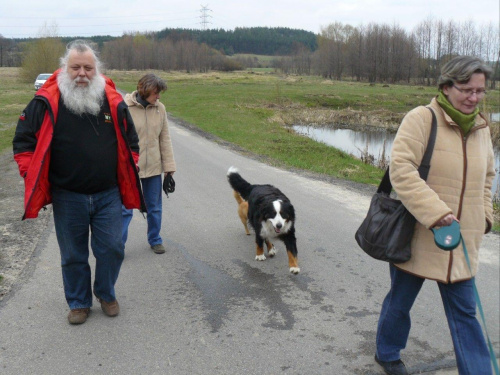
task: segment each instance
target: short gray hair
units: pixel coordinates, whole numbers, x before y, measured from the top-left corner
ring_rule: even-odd
[[[98,58],[96,49],[94,47],[95,43],[81,39],[77,39],[68,43],[66,46],[66,52],[64,56],[60,58],[60,64],[61,68],[67,67],[67,63],[69,58],[70,53],[75,50],[79,53],[83,53],[88,51],[92,52],[95,62],[96,66],[96,73],[100,73],[102,64],[99,58]]]
[[[440,76],[438,82],[439,89],[442,90],[444,86],[451,86],[455,83],[467,83],[474,73],[483,73],[487,80],[493,72],[492,68],[481,59],[473,56],[457,56],[449,61],[442,67]]]

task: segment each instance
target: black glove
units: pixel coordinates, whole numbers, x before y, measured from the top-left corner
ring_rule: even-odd
[[[168,199],[168,193],[173,193],[175,190],[175,182],[171,173],[167,173],[164,178],[163,185],[163,189]]]

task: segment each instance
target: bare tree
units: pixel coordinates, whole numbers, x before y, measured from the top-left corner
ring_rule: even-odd
[[[341,80],[346,65],[347,57],[347,42],[352,34],[354,33],[354,28],[349,25],[344,25],[339,22],[335,22],[321,29],[321,33],[318,39],[318,49],[319,59],[321,66],[320,70],[322,75],[326,77]]]
[[[7,66],[9,66],[8,62],[9,60],[8,56],[9,56],[10,49],[12,44],[10,40],[5,38],[0,34],[0,67]]]
[[[359,81],[363,78],[362,71],[364,51],[363,52],[364,36],[364,30],[363,26],[359,26],[361,27],[354,28],[347,41],[347,66],[350,71],[350,75],[358,81]]]
[[[50,26],[45,25],[40,29],[39,38],[32,40],[34,41],[26,42],[23,46],[23,57],[20,75],[21,79],[26,82],[34,81],[39,73],[53,73],[59,66],[59,57],[64,53],[65,47],[63,43],[59,37],[57,37],[57,24],[53,24]]]
[[[460,24],[460,34],[459,47],[458,54],[463,55],[477,55],[477,45],[479,37],[476,32],[474,22],[471,20]]]
[[[444,32],[444,45],[443,47],[444,51],[443,55],[445,55],[448,57],[452,56],[455,52],[457,43],[457,37],[458,31],[457,27],[454,22],[450,20],[445,27]]]

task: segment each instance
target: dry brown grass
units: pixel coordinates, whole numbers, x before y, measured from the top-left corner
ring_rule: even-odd
[[[404,115],[386,110],[376,110],[372,111],[362,110],[354,110],[350,108],[337,110],[318,108],[310,108],[295,105],[277,109],[274,115],[270,120],[275,121],[284,125],[301,125],[299,124],[309,125],[343,127],[358,127],[383,128],[392,131],[396,131]]]
[[[490,124],[492,141],[494,146],[499,147],[500,147],[500,123],[498,122],[494,122]]]

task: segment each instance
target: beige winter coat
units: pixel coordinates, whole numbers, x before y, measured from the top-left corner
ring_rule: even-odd
[[[153,105],[148,105],[145,109],[137,100],[137,90],[132,93],[126,95],[124,100],[128,106],[138,134],[140,151],[139,158],[139,178],[145,178],[159,175],[163,172],[172,172],[176,171],[176,167],[167,120],[167,115],[164,105],[158,101]]]
[[[494,158],[489,125],[479,114],[476,118],[476,123],[467,136],[463,137],[460,127],[443,111],[434,97],[430,105],[436,113],[438,129],[427,183],[420,178],[417,170],[428,142],[432,119],[430,111],[425,107],[418,107],[408,113],[403,120],[395,139],[391,155],[390,176],[394,189],[403,203],[417,220],[411,246],[412,257],[408,262],[395,265],[400,269],[412,274],[446,283],[469,279],[476,274],[478,266],[478,253],[484,232],[489,232],[493,223],[492,193],[491,189],[495,173],[494,166]],[[454,251],[443,251],[434,244],[433,234],[430,230],[438,221],[449,213],[453,213],[460,221],[461,232],[466,244],[472,267],[472,276],[468,267],[461,244]]]

